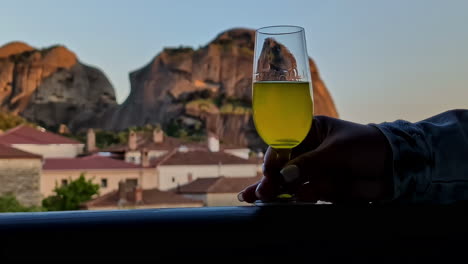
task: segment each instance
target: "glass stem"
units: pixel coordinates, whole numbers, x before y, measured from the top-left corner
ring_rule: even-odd
[[[291,155],[291,149],[274,149],[277,155],[277,161],[279,165],[280,163],[282,168],[283,167],[290,161]],[[281,188],[280,193],[277,197],[279,200],[286,201],[293,199],[294,195],[288,189],[286,185],[282,185]]]
[[[285,149],[281,148],[283,149],[274,149],[277,155],[277,160],[280,165],[281,163],[283,167],[289,161],[291,157],[291,155],[292,149]]]

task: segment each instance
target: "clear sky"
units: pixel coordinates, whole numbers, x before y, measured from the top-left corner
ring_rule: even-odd
[[[0,0],[0,44],[20,39],[38,48],[62,43],[76,53],[82,62],[99,67],[104,71],[116,89],[118,101],[122,102],[129,93],[128,73],[148,63],[163,47],[185,45],[196,47],[206,44],[222,31],[235,27],[256,28],[269,25],[282,24],[299,25],[305,27],[309,55],[315,59],[323,78],[333,97],[342,118],[363,123],[369,122],[392,121],[399,118],[416,121],[448,109],[468,107],[468,0],[344,0],[340,1],[312,0],[297,1],[291,0],[262,0],[209,1],[105,0]]]

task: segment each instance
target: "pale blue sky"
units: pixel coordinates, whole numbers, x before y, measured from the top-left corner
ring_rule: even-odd
[[[276,24],[290,24],[303,26],[306,30],[309,55],[315,59],[324,80],[335,100],[341,118],[364,123],[369,122],[392,121],[399,118],[415,121],[451,108],[468,108],[468,0],[403,0],[395,1],[365,0],[319,1],[269,0],[204,1],[84,0],[29,0],[0,0],[0,44],[15,40],[24,41],[35,47],[43,47],[55,44],[64,44],[78,55],[81,61],[98,67],[104,71],[113,84],[120,102],[129,94],[128,73],[148,63],[163,47],[185,45],[196,47],[204,45],[222,31],[234,27],[256,28]]]

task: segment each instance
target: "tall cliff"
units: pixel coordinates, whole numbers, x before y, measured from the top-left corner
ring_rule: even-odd
[[[200,126],[200,119],[204,126],[218,135],[223,142],[228,144],[257,146],[261,145],[261,141],[255,131],[252,120],[250,107],[251,98],[252,67],[254,43],[254,31],[247,29],[233,29],[220,34],[207,45],[196,50],[187,47],[169,48],[164,50],[145,66],[140,69],[130,73],[131,91],[129,96],[119,108],[102,123],[109,129],[119,130],[131,126],[141,126],[148,123],[161,123],[167,131],[174,123],[182,127]],[[337,112],[332,99],[324,83],[321,79],[315,63],[310,59],[310,65],[313,87],[316,114],[337,117]]]
[[[73,52],[62,46],[55,46],[43,49],[36,49],[24,43],[18,42],[13,42],[0,47],[0,103],[2,110],[18,114],[31,121],[49,128],[57,128],[61,123],[73,127],[75,123],[81,124],[86,120],[98,117],[108,110],[117,105],[114,90],[108,79],[100,70],[81,63]]]

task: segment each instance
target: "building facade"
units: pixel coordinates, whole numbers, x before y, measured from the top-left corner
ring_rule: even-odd
[[[43,129],[35,128],[25,125],[21,125],[12,129],[11,129],[0,135],[0,143],[6,145],[28,152],[35,154],[40,155],[44,158],[51,158],[64,157],[73,158],[83,153],[84,149],[84,144],[75,140],[49,132]]]
[[[260,175],[255,177],[220,177],[208,178],[202,177],[192,182],[177,188],[176,193],[180,194],[188,198],[202,201],[205,206],[244,206],[248,204],[239,201],[237,197],[238,193],[248,186],[257,182],[261,179]]]
[[[40,190],[41,182],[42,158],[41,156],[26,152],[0,144],[0,196],[10,194],[14,195],[21,204],[26,206],[41,205],[41,195]]]
[[[169,208],[192,207],[201,207],[204,205],[202,201],[196,200],[168,191],[162,191],[156,188],[148,189],[144,189],[140,187],[135,187],[129,186],[125,182],[121,181],[118,189],[105,195],[96,198],[83,204],[83,209],[92,210],[104,210],[127,209],[159,208]]]
[[[170,190],[186,184],[200,178],[225,177],[255,177],[260,170],[260,162],[257,158],[249,159],[245,159],[223,152],[214,152],[203,150],[185,150],[183,151],[175,151],[162,159],[156,166],[156,172],[158,179],[158,188],[162,190]]]
[[[155,173],[155,169],[141,166],[110,158],[95,155],[77,158],[57,158],[45,159],[41,180],[41,194],[45,197],[53,194],[54,187],[68,184],[69,182],[78,178],[83,174],[86,179],[91,179],[93,183],[99,184],[100,188],[99,191],[101,195],[117,190],[119,182],[123,181],[134,186],[140,186],[146,189],[157,187],[157,179]]]

